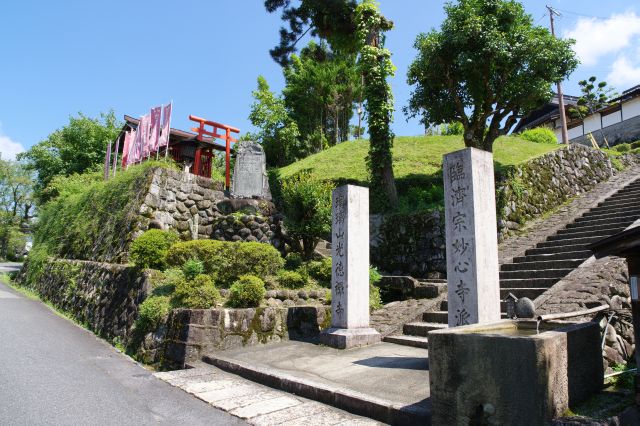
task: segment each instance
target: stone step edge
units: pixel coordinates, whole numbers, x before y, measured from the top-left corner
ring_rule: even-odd
[[[374,419],[389,424],[407,425],[418,424],[430,424],[431,418],[430,410],[413,404],[406,406],[399,403],[375,397],[351,390],[337,387],[307,379],[298,378],[288,374],[260,367],[217,355],[205,355],[202,360],[225,371],[264,385],[342,409],[351,413]]]
[[[383,339],[384,342],[406,346],[416,347],[421,348],[428,349],[428,339],[427,337],[407,335],[402,335],[395,335],[385,336]]]

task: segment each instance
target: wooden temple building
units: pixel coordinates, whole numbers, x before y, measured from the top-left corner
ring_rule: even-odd
[[[231,144],[238,141],[230,135],[234,133],[239,133],[239,129],[226,125],[190,115],[190,120],[197,123],[197,127],[191,128],[192,132],[171,128],[169,132],[168,153],[166,146],[161,146],[157,152],[150,155],[148,159],[171,157],[175,161],[182,166],[184,170],[196,175],[211,178],[213,159],[216,151],[225,153],[225,188],[230,189],[230,170]],[[138,129],[140,120],[125,114],[124,119],[125,123],[118,137],[113,141],[111,153],[110,167],[105,168],[105,177],[108,178],[108,169],[116,170],[123,157],[124,138],[127,132]]]

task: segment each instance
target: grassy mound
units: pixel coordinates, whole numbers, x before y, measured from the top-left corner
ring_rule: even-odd
[[[394,172],[400,197],[400,210],[413,210],[437,206],[441,201],[437,193],[442,188],[441,175],[442,158],[444,154],[464,148],[462,136],[419,136],[415,137],[396,137],[393,148]],[[369,146],[368,140],[358,140],[343,143],[299,161],[276,171],[277,179],[284,180],[303,170],[310,170],[313,177],[322,180],[330,180],[338,184],[349,183],[368,186],[368,177],[365,161]],[[522,163],[561,147],[563,145],[552,145],[535,143],[513,136],[499,138],[494,145],[494,158],[496,170],[500,171],[506,167]]]

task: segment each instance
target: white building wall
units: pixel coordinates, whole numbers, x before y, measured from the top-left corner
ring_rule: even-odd
[[[625,120],[640,115],[640,97],[637,97],[627,102],[622,103],[622,118]]]
[[[556,136],[558,143],[562,143],[562,130],[561,128],[557,128],[553,130]]]
[[[610,114],[602,116],[602,126],[603,128],[620,122],[622,121],[622,115],[620,110],[619,110]]]
[[[584,130],[584,134],[587,134],[601,129],[600,113],[596,113],[594,114],[589,116],[584,119],[583,124]]]
[[[583,136],[583,126],[581,125],[570,129],[568,129],[568,133],[569,137],[570,140],[578,137]]]

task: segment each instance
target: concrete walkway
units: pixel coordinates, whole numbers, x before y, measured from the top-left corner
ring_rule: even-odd
[[[258,384],[235,375],[227,373],[215,367],[203,363],[191,369],[157,373],[154,375],[174,386],[178,387],[215,407],[226,411],[245,420],[254,425],[280,425],[284,426],[303,425],[366,425],[373,426],[381,424],[368,418],[356,416],[327,405],[312,401]]]
[[[153,374],[89,332],[57,315],[40,302],[28,299],[0,282],[0,425],[201,425],[237,425],[246,423],[155,378]]]
[[[240,350],[220,352],[204,357],[205,361],[223,369],[258,382],[341,408],[354,413],[367,416],[386,423],[405,424],[428,421],[430,417],[428,350],[386,343],[349,350],[339,350],[311,343],[291,341],[274,345],[247,347]]]

